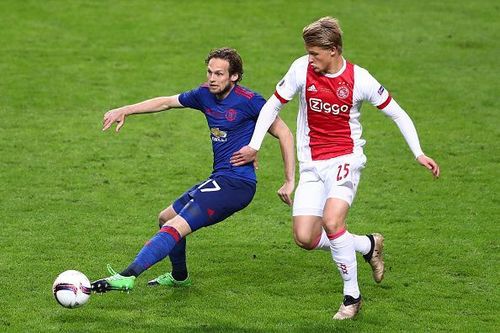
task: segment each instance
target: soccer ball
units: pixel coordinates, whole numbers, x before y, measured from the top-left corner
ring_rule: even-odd
[[[62,306],[68,308],[75,308],[84,305],[89,299],[91,292],[91,285],[89,279],[81,272],[74,270],[68,270],[61,273],[56,279],[53,284],[53,294],[58,303]]]

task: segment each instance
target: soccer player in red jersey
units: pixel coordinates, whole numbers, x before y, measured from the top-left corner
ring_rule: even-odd
[[[383,279],[384,272],[383,249],[383,236],[377,233],[364,236],[353,235],[347,231],[345,220],[356,193],[361,172],[367,162],[363,150],[362,128],[359,119],[362,102],[367,101],[379,109],[396,123],[419,164],[430,170],[435,177],[439,177],[439,167],[435,161],[423,153],[414,124],[410,118],[389,93],[368,71],[347,61],[342,55],[342,32],[336,18],[324,17],[303,28],[303,37],[308,54],[294,61],[284,78],[277,84],[275,93],[266,103],[260,113],[250,144],[233,154],[231,161],[236,166],[253,160],[262,143],[265,133],[283,106],[298,93],[300,98],[297,122],[297,153],[300,165],[300,178],[293,204],[293,224],[295,241],[301,248],[329,250],[343,280],[343,301],[334,319],[352,319],[359,311],[361,304],[361,296],[357,280],[357,265],[355,251],[361,252],[372,267],[374,280],[378,283]]]

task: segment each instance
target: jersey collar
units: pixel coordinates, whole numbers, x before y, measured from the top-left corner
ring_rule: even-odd
[[[322,74],[325,76],[329,78],[334,78],[339,76],[343,73],[346,68],[346,63],[347,63],[344,57],[342,57],[342,65],[341,69],[337,72],[332,74],[330,73]]]

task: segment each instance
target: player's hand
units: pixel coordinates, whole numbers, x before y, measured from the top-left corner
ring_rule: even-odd
[[[119,109],[117,109],[106,112],[103,119],[103,126],[102,130],[104,131],[108,129],[115,123],[117,124],[116,127],[116,132],[118,132],[124,124],[126,115],[124,111]]]
[[[281,200],[285,203],[290,206],[292,205],[292,194],[294,190],[294,185],[295,185],[293,181],[286,181],[283,185],[277,192],[277,194]]]
[[[440,169],[438,165],[434,160],[430,158],[425,155],[421,155],[417,157],[417,159],[418,163],[430,170],[435,178],[438,178],[440,174]]]
[[[234,153],[233,154],[230,160],[230,163],[234,166],[239,166],[244,165],[255,160],[258,151],[248,146],[244,146],[238,151]]]

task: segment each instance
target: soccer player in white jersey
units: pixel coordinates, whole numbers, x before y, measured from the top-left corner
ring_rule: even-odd
[[[359,121],[361,104],[364,100],[375,106],[392,119],[398,126],[418,163],[430,170],[436,178],[440,172],[438,164],[423,153],[414,124],[407,114],[390,95],[388,91],[366,70],[347,61],[342,55],[342,32],[336,18],[324,17],[303,28],[303,37],[308,54],[294,61],[284,78],[277,84],[275,93],[268,100],[261,111],[250,143],[234,154],[231,161],[235,165],[241,165],[254,159],[268,129],[282,107],[298,93],[300,98],[297,122],[297,152],[300,165],[300,178],[293,204],[293,221],[294,237],[297,244],[306,249],[325,249],[329,250],[343,280],[343,302],[332,319],[351,319],[358,313],[361,306],[361,296],[357,280],[356,251],[361,252],[372,267],[374,280],[380,282],[384,275],[383,248],[383,237],[379,234],[360,236],[348,233],[345,220],[355,195],[366,160],[363,150],[362,128]]]

